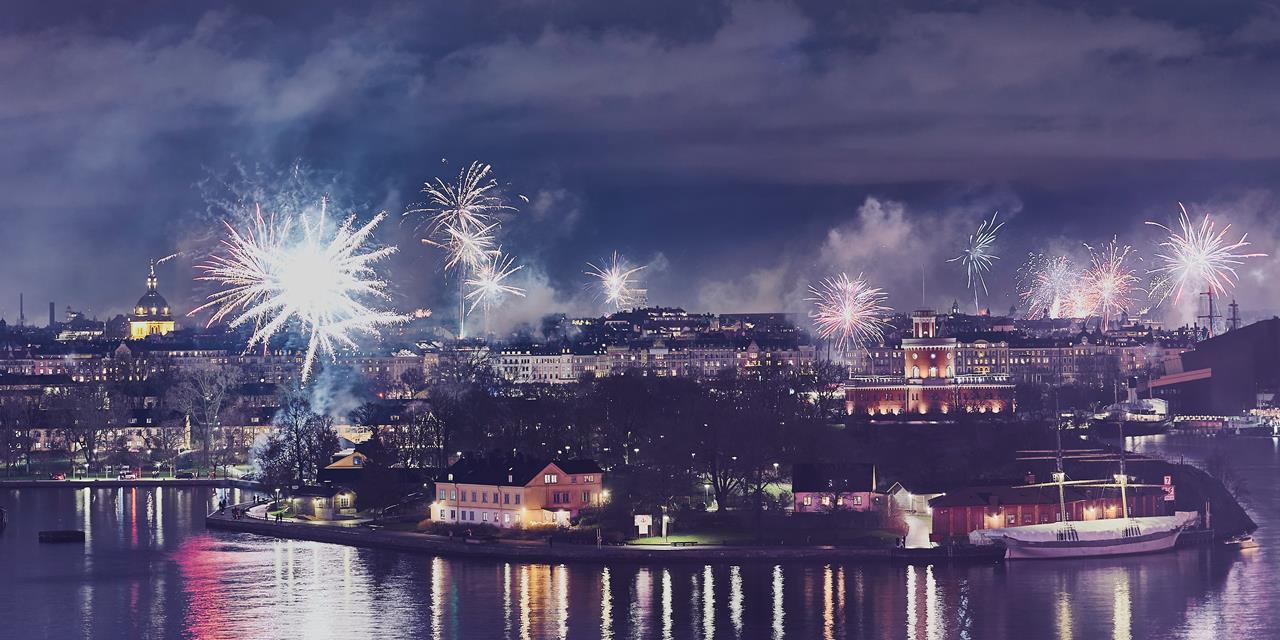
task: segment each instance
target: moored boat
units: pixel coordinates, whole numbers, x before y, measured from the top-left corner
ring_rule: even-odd
[[[1172,549],[1183,529],[1195,521],[1198,515],[1193,512],[1179,512],[1172,516],[1138,517],[1030,525],[973,531],[970,535],[971,542],[982,545],[996,543],[1004,546],[1006,559],[1038,559],[1098,557],[1152,553]]]
[[[1234,536],[1222,542],[1228,548],[1242,551],[1250,549],[1255,549],[1259,547],[1259,543],[1250,535],[1245,534]]]
[[[1148,398],[1138,399],[1136,391],[1136,379],[1129,380],[1127,400],[1107,406],[1090,419],[1090,430],[1095,436],[1112,438],[1156,435],[1165,433],[1172,425],[1168,402],[1158,398]]]
[[[80,530],[46,530],[38,532],[38,540],[42,543],[81,543],[85,542],[85,532]]]

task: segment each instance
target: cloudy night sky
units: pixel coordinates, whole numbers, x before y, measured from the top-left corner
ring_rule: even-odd
[[[377,238],[401,250],[386,266],[396,309],[449,308],[454,294],[438,252],[417,242],[413,219],[400,217],[428,178],[453,176],[472,159],[488,162],[519,211],[505,223],[501,241],[526,267],[518,277],[531,294],[502,308],[510,324],[553,311],[601,313],[585,286],[584,265],[617,251],[644,264],[650,302],[703,311],[801,311],[806,285],[827,274],[864,272],[902,310],[926,304],[973,303],[954,257],[981,220],[998,210],[1005,221],[985,304],[1003,313],[1015,302],[1015,271],[1031,250],[1087,256],[1084,247],[1118,236],[1149,259],[1161,232],[1143,221],[1174,222],[1181,201],[1197,216],[1209,212],[1272,256],[1280,255],[1280,6],[1262,3],[1081,2],[634,2],[498,0],[487,2],[251,3],[214,8],[196,2],[14,3],[0,22],[0,261],[0,316],[14,323],[23,291],[29,321],[44,324],[49,300],[102,317],[125,312],[142,292],[147,260],[183,249],[184,257],[160,267],[161,291],[184,313],[203,296],[192,275],[217,238],[221,204],[250,192],[283,208],[281,192],[329,195],[344,214],[394,213]],[[1237,291],[1246,320],[1280,312],[1270,275],[1280,273],[1280,261],[1270,256],[1249,262]]]

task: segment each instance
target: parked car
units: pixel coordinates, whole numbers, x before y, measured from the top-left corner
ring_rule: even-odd
[[[66,480],[66,474],[61,472],[50,473],[50,480]]]
[[[195,475],[191,472],[187,471],[183,471],[181,472],[177,472],[174,477],[177,479],[193,479]]]
[[[137,479],[138,477],[137,473],[132,469],[126,469],[118,473],[117,478],[123,480],[128,480]]]

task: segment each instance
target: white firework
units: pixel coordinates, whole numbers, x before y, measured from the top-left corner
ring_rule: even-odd
[[[614,306],[616,310],[630,309],[639,304],[645,299],[647,291],[640,287],[636,274],[645,268],[645,266],[632,267],[616,251],[610,260],[599,266],[588,263],[589,270],[585,274],[595,278],[605,302]]]
[[[464,273],[477,271],[483,264],[489,261],[495,252],[496,242],[495,234],[497,223],[469,230],[458,227],[446,227],[444,230],[446,238],[443,243],[424,238],[424,243],[445,249],[447,256],[445,267],[451,271],[461,267]]]
[[[496,236],[500,223],[496,216],[503,211],[514,211],[498,193],[498,183],[491,176],[491,165],[474,162],[460,172],[455,182],[450,183],[438,178],[425,184],[423,190],[429,202],[408,210],[406,214],[425,214],[427,236],[422,242],[445,249],[446,255],[445,269],[457,273],[459,290],[458,309],[459,337],[466,337],[466,297],[463,290],[467,282],[487,263],[495,258]]]
[[[365,245],[375,227],[386,217],[382,212],[357,229],[353,215],[329,232],[326,217],[327,203],[323,203],[315,219],[302,216],[295,227],[293,218],[265,219],[259,209],[251,227],[242,231],[225,222],[229,236],[221,242],[223,253],[213,255],[201,266],[200,280],[215,282],[223,287],[209,296],[206,303],[193,311],[214,310],[208,324],[228,320],[232,328],[252,323],[255,328],[246,348],[265,343],[292,321],[309,337],[302,372],[303,381],[309,379],[317,353],[335,356],[337,348],[356,346],[353,334],[376,335],[379,327],[404,321],[403,316],[373,308],[365,300],[386,299],[386,282],[378,278],[374,265],[396,251],[393,247],[368,249]]]
[[[1266,253],[1243,253],[1239,251],[1250,245],[1245,234],[1234,242],[1229,239],[1230,223],[1219,230],[1207,213],[1198,226],[1192,222],[1184,206],[1180,203],[1179,232],[1162,224],[1149,221],[1145,224],[1161,228],[1169,234],[1166,240],[1160,243],[1155,256],[1164,264],[1148,272],[1155,277],[1150,296],[1157,305],[1172,296],[1176,304],[1187,289],[1198,292],[1202,289],[1220,295],[1234,287],[1239,278],[1234,267],[1243,265],[1247,258],[1266,257]]]
[[[839,276],[828,278],[809,289],[811,296],[805,300],[814,303],[815,308],[810,314],[821,337],[825,339],[833,339],[838,347],[843,349],[851,344],[860,346],[869,342],[883,341],[883,332],[887,324],[883,318],[892,311],[884,303],[886,296],[882,290],[869,286],[860,273],[854,280],[842,272]]]
[[[1069,314],[1068,303],[1075,289],[1079,286],[1080,276],[1070,258],[1063,256],[1048,257],[1042,254],[1032,254],[1022,268],[1020,275],[1020,297],[1027,309],[1025,314],[1028,319],[1064,317]]]
[[[502,253],[500,248],[466,280],[465,284],[470,290],[466,295],[467,299],[472,301],[468,314],[475,311],[477,307],[482,308],[487,318],[489,310],[500,303],[505,296],[510,295],[524,297],[525,293],[524,289],[506,283],[507,278],[522,269],[524,265],[514,266],[514,257]]]
[[[988,220],[983,220],[976,232],[969,236],[967,245],[960,255],[946,262],[960,262],[965,266],[968,287],[974,290],[975,315],[978,313],[978,290],[980,286],[984,294],[988,292],[984,275],[990,271],[994,261],[1000,258],[993,252],[998,231],[1004,226],[1003,222],[997,223],[998,211]]]
[[[456,182],[449,183],[438,178],[424,185],[423,192],[428,196],[428,203],[407,210],[405,215],[422,214],[427,216],[427,235],[447,242],[449,229],[464,233],[473,233],[492,224],[496,215],[505,210],[514,210],[496,192],[498,184],[491,176],[491,165],[474,162],[459,173]]]

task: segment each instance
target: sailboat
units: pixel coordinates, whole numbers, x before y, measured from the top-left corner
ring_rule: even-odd
[[[1006,548],[1005,559],[1077,558],[1128,555],[1166,551],[1174,547],[1181,532],[1197,519],[1195,512],[1177,512],[1171,516],[1131,517],[1129,509],[1127,491],[1128,487],[1157,486],[1130,483],[1126,472],[1123,445],[1120,454],[1120,472],[1113,477],[1114,484],[1093,480],[1066,480],[1061,442],[1061,427],[1059,423],[1057,436],[1056,469],[1051,483],[1024,485],[1029,487],[1058,486],[1061,520],[1053,523],[976,530],[970,533],[970,541],[976,545],[1001,544]],[[1078,521],[1067,520],[1066,485],[1085,485],[1095,487],[1119,487],[1121,496],[1122,516],[1118,518]]]

